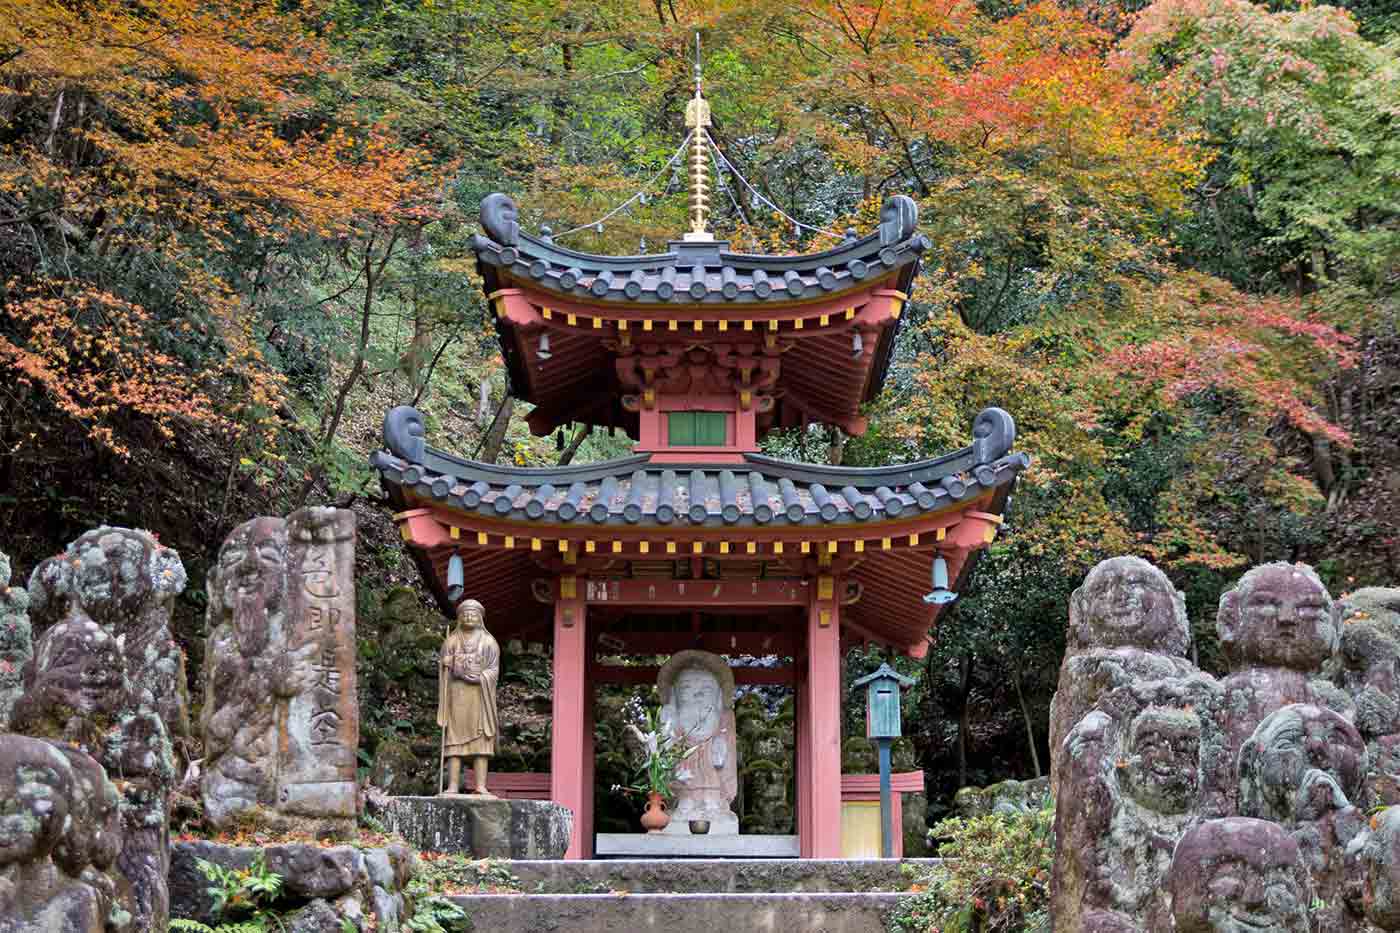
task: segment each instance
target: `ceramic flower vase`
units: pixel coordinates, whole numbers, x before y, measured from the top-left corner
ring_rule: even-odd
[[[651,792],[648,796],[646,807],[640,819],[643,828],[649,833],[659,833],[669,824],[671,817],[664,799],[659,793]]]

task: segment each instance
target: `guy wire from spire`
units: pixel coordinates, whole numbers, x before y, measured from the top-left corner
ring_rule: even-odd
[[[553,240],[579,232],[587,229],[594,228],[615,216],[640,198],[645,195],[647,191],[654,187],[656,182],[680,157],[686,150],[692,138],[693,133],[688,133],[679,147],[661,168],[647,181],[645,185],[629,198],[598,219],[588,223],[580,225],[552,236]]]
[[[796,227],[819,233],[839,239],[844,239],[843,235],[833,231],[803,223],[794,218],[777,205],[760,193],[737,169],[727,158],[712,139],[706,133],[706,138],[721,164],[759,201],[769,207]]]

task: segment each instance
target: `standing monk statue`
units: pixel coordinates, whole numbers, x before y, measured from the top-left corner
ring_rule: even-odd
[[[448,785],[443,794],[460,794],[462,759],[470,759],[474,770],[474,796],[490,797],[486,783],[489,758],[494,755],[499,726],[496,697],[500,654],[498,643],[484,626],[484,609],[478,601],[468,599],[457,608],[457,627],[443,642],[440,658],[438,725],[443,728],[443,756],[448,762]]]

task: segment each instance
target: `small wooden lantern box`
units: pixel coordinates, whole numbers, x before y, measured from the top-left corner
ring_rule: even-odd
[[[902,737],[900,697],[901,690],[913,685],[914,679],[902,676],[886,663],[875,671],[855,681],[853,687],[867,686],[867,739],[890,739]]]

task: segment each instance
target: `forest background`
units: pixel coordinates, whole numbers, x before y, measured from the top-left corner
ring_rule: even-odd
[[[1037,774],[1045,768],[1046,713],[1062,650],[1068,594],[1098,559],[1131,551],[1158,562],[1186,594],[1202,666],[1219,669],[1212,618],[1219,592],[1253,562],[1311,561],[1334,592],[1400,580],[1400,14],[1391,0],[1325,4],[1231,0],[866,0],[305,0],[0,0],[0,541],[22,573],[97,523],[147,527],[181,552],[193,580],[177,609],[178,637],[200,671],[205,570],[229,529],[251,516],[329,501],[361,513],[360,592],[367,748],[417,725],[376,636],[425,606],[366,461],[388,407],[412,402],[428,413],[433,444],[481,460],[538,465],[618,456],[627,439],[578,429],[532,438],[509,389],[468,246],[481,196],[502,189],[517,198],[526,230],[550,225],[569,247],[598,252],[654,251],[685,227],[683,180],[666,164],[681,139],[697,30],[718,146],[765,198],[813,228],[869,230],[884,196],[912,195],[931,241],[886,387],[861,438],[820,426],[770,437],[765,449],[785,457],[862,466],[909,461],[965,445],[974,413],[993,403],[1011,411],[1033,465],[1019,485],[1007,529],[936,633],[913,700],[913,745],[937,798],[962,785]],[[826,248],[828,235],[795,229],[728,173],[720,173],[714,229],[738,247],[784,252]],[[597,226],[591,223],[654,179],[649,196]],[[847,666],[859,675],[879,657],[865,652]],[[427,612],[426,649],[442,634]]]

